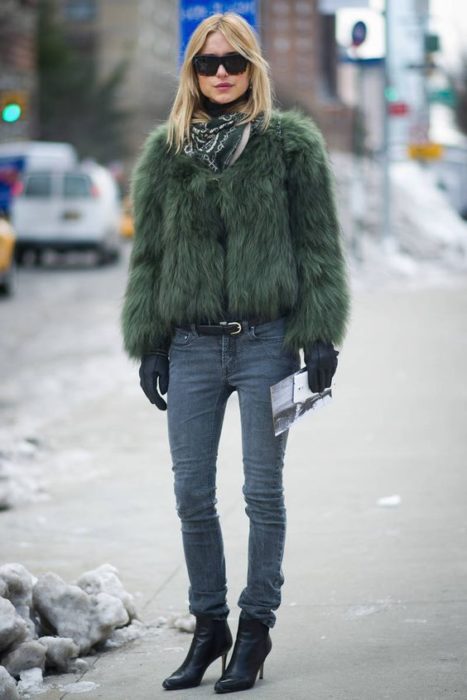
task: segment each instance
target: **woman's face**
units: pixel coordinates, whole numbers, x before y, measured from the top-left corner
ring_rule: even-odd
[[[215,76],[208,76],[198,75],[197,77],[199,86],[202,94],[212,101],[221,104],[230,102],[238,98],[248,89],[249,81],[249,72],[248,67],[245,72],[237,75],[231,75],[227,73],[223,65],[220,64]],[[209,54],[217,56],[222,56],[236,51],[220,31],[216,31],[209,34],[199,54]]]

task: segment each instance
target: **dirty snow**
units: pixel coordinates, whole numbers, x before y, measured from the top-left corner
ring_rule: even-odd
[[[383,211],[382,172],[380,165],[374,160],[364,158],[361,165],[364,181],[361,208],[363,212],[361,219],[356,226],[352,226],[351,205],[350,199],[355,172],[352,158],[348,153],[332,153],[333,170],[336,178],[336,190],[342,228],[352,253],[348,258],[354,287],[372,287],[387,284],[405,285],[418,287],[430,285],[451,284],[464,280],[467,273],[467,225],[453,209],[446,196],[437,186],[434,174],[415,161],[402,161],[391,164],[391,209],[392,235],[389,240],[383,240],[382,231]]]
[[[22,564],[12,563],[0,566],[0,686],[1,696],[15,698],[14,679],[19,680],[17,690],[23,694],[38,694],[43,692],[43,672],[82,672],[87,670],[86,660],[77,658],[99,648],[115,648],[144,635],[146,626],[138,620],[133,596],[125,590],[118,576],[118,570],[109,564],[105,564],[92,571],[86,572],[79,577],[76,584],[68,584],[51,571],[36,578]],[[73,684],[73,692],[86,692],[97,686],[87,683]]]
[[[134,380],[128,372],[128,361],[122,351],[118,314],[125,283],[126,257],[118,265],[102,269],[96,269],[78,261],[48,267],[19,269],[16,294],[9,300],[0,300],[0,325],[2,329],[0,350],[0,509],[12,508],[28,502],[47,499],[49,475],[65,480],[95,478],[94,455],[85,451],[60,450],[51,442],[46,443],[43,437],[44,426],[58,424],[85,402],[98,399],[114,388],[116,379],[122,384]]]
[[[43,686],[43,673],[41,668],[32,668],[20,672],[20,679],[17,687],[21,697],[22,696],[29,697],[29,695],[38,695],[46,692]]]
[[[344,618],[351,620],[369,616],[383,611],[390,607],[391,603],[391,599],[382,599],[384,600],[379,600],[372,604],[354,605],[348,608],[344,614]]]
[[[70,693],[77,694],[89,692],[98,688],[100,685],[93,682],[87,681],[79,681],[81,682],[72,683],[62,686],[60,686],[60,690]]]
[[[0,698],[3,700],[19,700],[19,693],[15,681],[12,677],[6,670],[3,666],[0,665]]]
[[[398,507],[401,503],[401,497],[397,494],[393,494],[393,495],[382,497],[377,500],[377,505],[383,507]]]

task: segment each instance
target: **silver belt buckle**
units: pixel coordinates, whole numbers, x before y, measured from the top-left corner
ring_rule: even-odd
[[[237,330],[233,331],[235,332],[230,333],[230,335],[234,335],[238,334],[242,332],[242,324],[238,322],[228,322],[224,321],[219,324],[220,325],[230,326],[232,325],[237,326]]]

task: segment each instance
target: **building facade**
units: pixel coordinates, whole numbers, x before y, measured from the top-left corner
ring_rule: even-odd
[[[178,1],[168,0],[55,0],[57,18],[63,27],[70,45],[87,56],[95,58],[100,75],[105,79],[122,61],[127,67],[119,98],[119,106],[128,113],[128,152],[135,155],[145,136],[155,124],[166,118],[176,90],[179,55]],[[343,105],[336,92],[336,54],[333,17],[320,15],[317,8],[317,0],[258,0],[259,12],[258,30],[265,55],[270,64],[277,104],[283,108],[297,106],[312,114],[322,128],[331,147],[345,148],[350,146],[351,109]],[[12,91],[21,99],[24,109],[22,118],[14,123],[1,123],[0,140],[32,138],[37,131],[36,100],[37,85],[36,52],[37,0],[2,0],[0,7],[0,94],[7,95]]]
[[[0,4],[0,107],[2,116],[0,120],[0,142],[4,142],[28,139],[33,137],[36,130],[36,106],[37,84],[36,51],[37,9],[35,0],[2,0]],[[11,104],[18,105],[16,110],[7,109]]]
[[[155,124],[166,118],[177,87],[179,32],[178,21],[178,2],[170,0],[59,0],[61,18],[72,43],[86,52],[95,52],[101,75],[106,76],[122,61],[126,62],[127,70],[120,97],[120,106],[130,113],[128,132],[129,152],[135,154],[145,136]],[[282,108],[297,106],[312,114],[324,131],[330,147],[350,148],[351,132],[351,109],[343,105],[336,92],[336,53],[333,17],[318,14],[317,0],[258,0],[259,14],[258,30],[265,55],[271,66],[271,72],[277,103]]]
[[[351,130],[352,110],[344,105],[337,94],[337,56],[335,36],[335,20],[333,15],[323,15],[318,13],[318,0],[263,0],[261,4],[260,25],[259,29],[264,52],[270,65],[277,102],[283,108],[296,106],[311,114],[323,130],[329,145],[334,148],[349,149],[351,141]]]
[[[95,0],[58,0],[58,16],[72,45],[77,50],[94,55],[102,80],[110,75],[117,66],[123,63],[127,67],[119,96],[119,107],[129,115],[126,128],[128,152],[134,156],[146,135],[158,121],[163,120],[167,114],[177,82],[178,18],[178,3],[171,0]]]

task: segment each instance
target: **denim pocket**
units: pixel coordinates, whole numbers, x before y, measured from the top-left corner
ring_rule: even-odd
[[[198,335],[193,331],[182,328],[176,327],[172,336],[171,344],[176,347],[183,347],[191,344]]]
[[[251,336],[262,341],[280,342],[284,339],[286,327],[286,317],[282,317],[275,320],[260,324],[251,328]]]
[[[286,347],[284,343],[286,328],[286,317],[281,318],[252,327],[250,335],[257,348],[266,356],[272,359],[283,359],[292,360],[299,363],[299,353]]]

